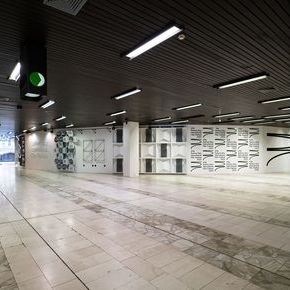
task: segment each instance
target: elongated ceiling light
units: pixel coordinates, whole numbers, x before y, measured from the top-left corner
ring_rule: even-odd
[[[252,119],[255,117],[253,116],[243,116],[239,117],[231,118],[230,120],[236,121],[240,121]]]
[[[55,121],[60,121],[66,119],[66,116],[61,116],[57,118],[56,117]]]
[[[200,103],[196,103],[198,104],[193,104],[185,106],[174,108],[172,109],[174,110],[178,110],[176,111],[183,110],[184,110],[196,107],[202,106],[202,104]]]
[[[240,113],[238,112],[232,112],[234,113],[230,113],[215,115],[212,117],[216,118],[221,118],[235,116],[240,115]]]
[[[113,125],[116,124],[116,121],[110,121],[112,122],[107,122],[102,125],[107,125],[105,126],[109,125]]]
[[[276,120],[274,121],[278,122],[283,122],[290,121],[290,118],[285,118]]]
[[[288,97],[284,97],[271,99],[266,100],[258,101],[258,103],[263,104],[267,104],[279,102],[285,101],[289,101],[290,100],[290,96],[286,96]]]
[[[263,118],[259,118],[261,119],[256,119],[241,121],[244,123],[249,123],[262,122],[266,120]]]
[[[46,126],[50,124],[46,122],[44,123],[42,123],[41,126]]]
[[[31,131],[36,129],[36,126],[34,126],[29,129]]]
[[[36,93],[29,93],[29,92],[24,95],[27,97],[35,98],[40,97],[40,94]]]
[[[129,96],[135,94],[139,93],[143,90],[139,88],[135,88],[133,89],[132,89],[128,91],[122,93],[116,96],[112,97],[113,98],[116,100],[118,100]]]
[[[290,110],[290,107],[282,107],[278,109],[281,110],[285,111]]]
[[[169,120],[172,118],[170,117],[163,117],[165,118],[154,119],[153,122],[160,122],[164,121]]]
[[[190,121],[188,120],[181,120],[177,121],[171,122],[171,124],[178,124],[187,123]]]
[[[53,105],[54,103],[55,105],[55,101],[51,100],[48,100],[48,101],[41,105],[39,106],[44,109],[49,107]]]
[[[181,32],[184,29],[180,26],[174,25],[170,25],[172,26],[166,28],[153,37],[149,40],[143,43],[132,50],[126,54],[126,58],[127,57],[131,60],[147,51],[163,42],[168,39]]]
[[[121,110],[123,111],[120,111],[112,113],[106,114],[110,116],[115,116],[125,114],[127,113],[126,110]]]
[[[75,127],[74,126],[74,124],[70,124],[68,125],[64,126],[67,128]]]
[[[267,121],[265,122],[259,122],[256,124],[261,125],[272,124],[276,123],[272,121]]]
[[[290,117],[290,114],[281,114],[279,115],[272,115],[264,116],[265,119],[279,118]]]
[[[26,129],[21,132],[25,133],[27,132],[27,131]]]
[[[21,65],[19,61],[15,66],[9,77],[9,80],[18,81],[18,80],[20,76],[20,73]]]
[[[224,83],[220,84],[214,85],[214,88],[221,89],[227,88],[240,85],[247,83],[256,81],[267,78],[269,75],[265,73],[261,73],[261,74],[249,76],[244,78],[239,79]]]

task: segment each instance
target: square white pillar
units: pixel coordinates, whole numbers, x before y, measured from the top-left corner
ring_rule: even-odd
[[[139,123],[137,122],[130,122],[130,121],[123,124],[123,148],[124,152],[123,163],[123,175],[129,177],[134,177],[139,176]]]

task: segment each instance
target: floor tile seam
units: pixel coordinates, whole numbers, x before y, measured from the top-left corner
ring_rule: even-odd
[[[54,253],[58,258],[69,270],[83,285],[86,289],[89,289],[86,285],[77,275],[69,266],[60,256],[49,244],[34,227],[18,210],[9,199],[1,190],[0,192],[14,208],[19,214],[21,216],[22,216],[25,221],[33,230],[44,242]],[[40,268],[40,271],[44,274]],[[35,259],[32,256],[33,260]],[[25,248],[27,248],[26,245]],[[29,251],[28,248],[27,250]]]

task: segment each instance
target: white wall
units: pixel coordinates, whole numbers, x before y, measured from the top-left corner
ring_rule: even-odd
[[[99,173],[113,173],[113,131],[108,128],[96,128],[94,129],[74,129],[74,135],[77,139],[76,146],[76,172]],[[40,131],[42,132],[36,132],[26,135],[26,168],[29,169],[45,170],[50,171],[58,171],[54,161],[57,153],[55,151],[56,145],[54,141],[55,133]],[[104,162],[94,162],[91,164],[83,162],[83,142],[86,140],[100,140],[104,141],[104,151],[105,157]]]
[[[49,132],[34,132],[26,135],[25,146],[25,167],[29,169],[45,170],[50,171],[57,171],[54,160],[55,158],[55,151],[54,153],[55,145],[54,139],[56,134]]]
[[[268,159],[280,153],[267,151],[267,147],[283,147],[290,146],[289,139],[280,138],[267,136],[267,133],[285,133],[290,134],[290,130],[286,128],[247,126],[199,125],[193,126],[188,126],[188,156],[187,160],[188,166],[188,174],[223,174],[227,173],[234,174],[244,174],[274,172],[290,172],[290,154],[278,158],[274,160],[267,166]]]

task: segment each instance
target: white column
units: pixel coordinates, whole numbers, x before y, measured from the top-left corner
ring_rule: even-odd
[[[123,167],[123,175],[129,177],[135,177],[139,175],[139,123],[137,122],[132,122],[128,122],[123,124],[123,148],[124,152]]]

